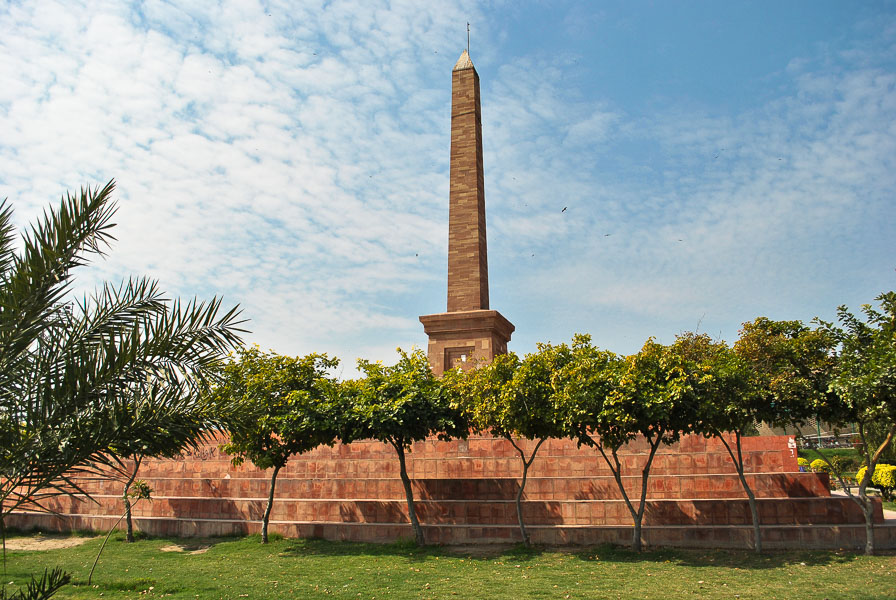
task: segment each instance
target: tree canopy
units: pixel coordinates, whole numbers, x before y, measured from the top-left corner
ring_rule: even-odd
[[[414,442],[436,435],[443,439],[467,436],[468,425],[462,414],[451,402],[440,381],[434,377],[425,353],[417,349],[407,353],[398,348],[399,359],[396,364],[389,366],[360,359],[357,364],[366,377],[344,382],[340,385],[340,395],[345,409],[341,438],[346,443],[360,439],[374,439],[390,444],[398,455],[400,476],[405,490],[410,521],[413,527],[417,543],[421,545],[426,542],[416,512],[413,493],[406,466],[405,453]]]
[[[777,425],[799,425],[816,414],[817,408],[832,399],[829,388],[830,378],[835,363],[832,351],[835,342],[833,336],[822,328],[811,328],[798,321],[776,321],[761,317],[751,322],[744,323],[738,339],[734,345],[734,351],[749,369],[754,380],[756,418],[762,417],[765,422]]]
[[[522,469],[520,486],[515,499],[519,526],[524,543],[529,545],[530,539],[526,528],[521,504],[530,468],[537,455],[538,450],[547,439],[561,437],[565,434],[564,423],[554,382],[554,375],[572,358],[567,345],[538,344],[537,351],[520,359],[512,353],[497,356],[492,363],[468,372],[455,371],[446,376],[446,383],[451,389],[456,403],[469,416],[472,427],[478,431],[487,431],[496,436],[505,438],[519,455]],[[519,442],[520,437],[536,443],[528,450]]]
[[[821,327],[836,340],[838,346],[835,365],[830,382],[832,397],[818,407],[818,412],[831,421],[842,423],[854,423],[862,441],[860,448],[867,468],[859,482],[858,497],[849,494],[862,506],[866,522],[866,553],[874,554],[873,506],[865,491],[882,456],[891,445],[896,434],[896,291],[880,294],[876,299],[880,304],[880,311],[869,305],[863,305],[864,321],[842,306],[838,308],[838,319],[843,327],[838,327],[830,323],[820,322]]]
[[[842,417],[856,423],[864,442],[868,442],[865,433],[865,428],[874,423],[884,424],[885,434],[875,449],[868,445],[870,464],[891,444],[896,431],[896,292],[887,292],[876,297],[882,309],[878,310],[869,305],[864,305],[861,310],[865,315],[864,321],[854,315],[844,306],[839,307],[838,316],[843,328],[824,323],[825,330],[832,334],[840,346],[830,388],[840,400],[840,406],[836,407]]]
[[[233,456],[232,461],[237,466],[247,459],[261,469],[273,468],[268,501],[262,521],[262,543],[268,542],[268,525],[273,503],[277,475],[292,455],[309,451],[321,445],[334,443],[339,432],[338,420],[340,412],[334,403],[333,382],[327,372],[338,365],[338,360],[322,354],[312,354],[302,357],[290,357],[260,351],[258,347],[239,349],[237,360],[230,361],[222,370],[220,383],[211,394],[212,403],[225,411],[230,440],[222,449]]]
[[[563,411],[569,435],[580,443],[596,448],[610,469],[634,522],[632,546],[636,551],[641,549],[641,527],[645,510],[648,481],[653,460],[660,445],[676,443],[682,434],[692,430],[696,422],[696,402],[690,388],[689,374],[682,366],[683,358],[671,348],[649,339],[637,354],[624,358],[594,347],[588,335],[576,335],[573,341],[572,352],[573,358],[557,377],[564,398]],[[647,442],[648,452],[641,470],[640,503],[635,507],[623,482],[624,468],[618,454],[621,448],[640,436]]]

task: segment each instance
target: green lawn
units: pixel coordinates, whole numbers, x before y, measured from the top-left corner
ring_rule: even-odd
[[[829,458],[836,456],[847,458],[853,458],[860,461],[862,458],[861,454],[853,448],[822,448],[820,452]],[[810,460],[814,460],[820,458],[819,452],[813,449],[800,449],[798,452],[798,456]]]
[[[27,580],[28,574],[59,565],[72,574],[73,580],[56,598],[132,598],[159,597],[202,599],[324,598],[328,597],[373,599],[452,598],[525,600],[531,598],[807,598],[892,598],[896,587],[896,555],[868,557],[851,553],[827,552],[770,553],[757,557],[750,552],[661,550],[636,554],[608,546],[573,552],[517,548],[486,552],[474,547],[467,552],[436,547],[420,549],[404,544],[380,545],[285,539],[277,539],[265,547],[257,537],[206,540],[207,552],[190,554],[202,544],[189,540],[145,539],[129,545],[117,534],[103,552],[91,587],[87,587],[87,575],[102,540],[96,538],[73,548],[45,551],[9,551],[3,584],[10,591]],[[175,544],[187,544],[186,553],[161,550]]]

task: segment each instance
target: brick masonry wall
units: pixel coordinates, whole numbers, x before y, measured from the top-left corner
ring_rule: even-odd
[[[271,529],[287,534],[376,541],[408,536],[407,513],[393,449],[374,440],[323,448],[292,458],[279,477]],[[469,439],[448,442],[432,439],[415,444],[407,457],[420,516],[431,542],[456,543],[510,541],[518,534],[514,503],[520,472],[519,456],[507,440],[474,434]],[[247,465],[235,468],[218,449],[221,438],[178,460],[148,460],[139,474],[154,490],[154,501],[138,503],[134,511],[137,527],[155,534],[207,535],[256,531],[265,507],[270,473]],[[683,542],[661,528],[691,528],[697,538],[736,546],[750,521],[748,505],[726,452],[718,441],[691,436],[658,453],[649,487],[645,523],[658,543]],[[569,540],[603,540],[610,530],[626,530],[632,520],[611,475],[596,452],[567,440],[548,440],[538,454],[524,496],[524,513],[536,540],[575,543]],[[791,528],[816,527],[829,533],[814,533],[816,548],[836,545],[833,532],[861,526],[862,514],[849,498],[830,497],[824,476],[799,472],[785,437],[745,438],[744,443],[750,481],[758,498],[762,523],[782,545],[807,538]],[[121,482],[98,478],[82,478],[79,482],[99,503],[63,497],[50,504],[63,518],[32,514],[15,514],[9,523],[24,527],[37,524],[51,528],[110,527],[121,513]],[[643,441],[636,441],[622,451],[627,492],[634,497],[640,486],[638,474],[647,452]],[[707,528],[729,531],[723,539],[701,532]],[[878,504],[876,521],[883,524],[883,515]],[[524,448],[531,448],[532,442],[522,441]]]

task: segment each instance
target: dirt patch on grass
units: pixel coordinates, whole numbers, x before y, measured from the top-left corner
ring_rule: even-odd
[[[11,538],[6,540],[6,548],[9,550],[15,550],[34,551],[60,549],[72,547],[80,545],[95,538],[96,537],[75,537],[62,535],[44,534],[38,534],[32,536]]]
[[[189,542],[191,543],[175,544],[171,544],[161,547],[159,551],[166,552],[184,552],[193,555],[202,554],[208,551],[213,544],[206,542]]]

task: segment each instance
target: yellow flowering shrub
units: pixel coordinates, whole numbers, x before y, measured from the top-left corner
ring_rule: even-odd
[[[814,472],[826,473],[830,473],[830,468],[827,462],[822,459],[816,459],[810,462],[810,469]]]
[[[882,464],[878,464],[876,467],[871,479],[871,484],[880,490],[882,497],[887,500],[892,499],[896,490],[896,465]],[[856,481],[861,482],[868,468],[863,466],[856,474]]]

